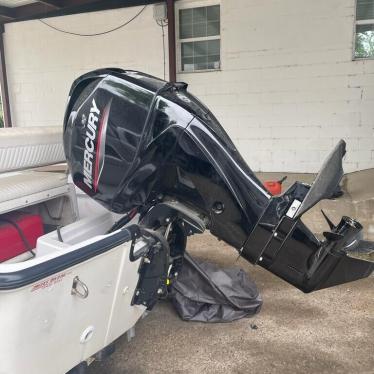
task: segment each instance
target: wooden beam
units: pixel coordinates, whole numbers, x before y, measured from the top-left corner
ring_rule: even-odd
[[[0,6],[0,16],[6,19],[11,20],[15,18],[15,13],[14,8],[4,7],[6,6]]]
[[[56,9],[51,9],[51,6],[41,2],[35,2],[37,3],[33,3],[26,5],[21,6],[14,8],[15,19],[13,21],[32,19],[43,17],[44,14],[47,14],[51,12],[56,11]]]
[[[22,21],[68,15],[81,13],[85,13],[106,10],[153,4],[161,1],[159,0],[59,0],[61,1],[53,0],[57,4],[61,4],[61,9],[52,9],[51,6],[45,3],[52,3],[52,0],[47,0],[49,1],[38,2],[18,7],[12,9],[14,18],[7,21],[5,23]]]
[[[4,26],[0,24],[0,80],[1,94],[2,102],[4,117],[4,127],[12,127],[11,114],[10,109],[9,96],[7,78],[6,67],[4,47],[4,41],[3,37],[4,33]]]
[[[98,3],[102,1],[100,0],[61,0],[65,8],[76,6],[80,6],[84,5]]]
[[[12,9],[13,11],[14,21],[20,21],[39,18],[58,16],[62,16],[66,14],[70,14],[69,10],[73,10],[82,6],[92,5],[96,3],[101,3],[105,1],[101,0],[47,0],[45,1],[40,1],[33,3],[17,7]]]
[[[48,6],[52,9],[60,9],[64,6],[61,3],[61,1],[55,0],[41,1],[39,0],[38,2]]]
[[[175,19],[175,0],[167,0],[167,7],[168,29],[168,36],[169,58],[169,81],[175,84],[176,80],[176,54]]]
[[[0,14],[0,25],[5,24],[3,23],[9,22],[10,19],[7,17],[5,17]]]
[[[68,8],[69,7],[85,5],[90,4],[101,1],[102,0],[38,0],[39,3],[42,3],[55,8],[56,9]]]

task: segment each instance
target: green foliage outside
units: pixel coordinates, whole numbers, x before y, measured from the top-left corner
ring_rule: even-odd
[[[369,30],[362,32],[356,33],[356,42],[355,57],[358,58],[374,58],[374,31],[370,30]]]

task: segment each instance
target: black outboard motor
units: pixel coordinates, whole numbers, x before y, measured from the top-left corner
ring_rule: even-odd
[[[142,215],[141,225],[149,227],[167,225],[172,218],[182,218],[185,235],[190,235],[208,228],[212,234],[236,248],[242,257],[254,264],[258,264],[305,292],[316,290],[367,277],[373,270],[374,263],[346,256],[352,252],[373,251],[373,243],[359,240],[360,224],[345,216],[336,227],[329,219],[330,231],[324,233],[325,240],[318,240],[301,221],[300,217],[320,200],[331,196],[343,176],[342,159],[345,153],[345,143],[341,140],[326,161],[312,186],[297,182],[281,196],[272,197],[247,165],[217,120],[205,106],[187,91],[187,85],[183,83],[172,84],[142,73],[117,69],[104,69],[91,72],[76,80],[71,89],[64,124],[64,147],[74,183],[91,197],[113,212],[124,213],[137,209]]]

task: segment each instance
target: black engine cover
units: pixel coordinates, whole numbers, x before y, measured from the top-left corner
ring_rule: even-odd
[[[110,210],[120,213],[145,203],[160,173],[159,169],[163,161],[150,144],[160,129],[155,129],[153,111],[164,112],[163,132],[173,123],[167,107],[158,108],[157,95],[168,86],[167,82],[136,72],[127,72],[117,69],[105,69],[89,73],[76,80],[71,88],[68,106],[65,117],[64,134],[64,148],[74,182],[78,187]],[[192,119],[192,115],[187,115],[188,120]]]

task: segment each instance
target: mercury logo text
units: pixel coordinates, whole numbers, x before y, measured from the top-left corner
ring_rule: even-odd
[[[95,101],[93,98],[92,105],[88,118],[86,130],[85,146],[84,157],[84,163],[83,161],[84,169],[84,183],[92,190],[93,172],[93,156],[95,141],[97,134],[97,124],[99,119],[100,111],[97,106]]]

